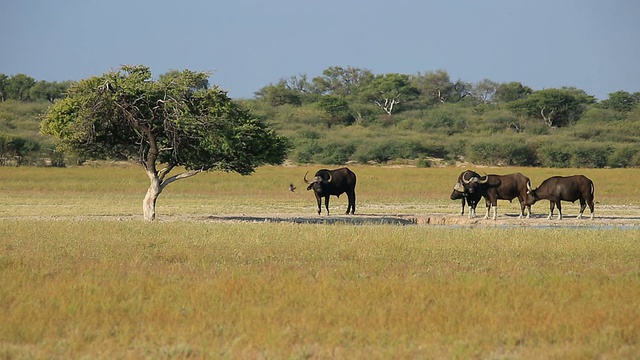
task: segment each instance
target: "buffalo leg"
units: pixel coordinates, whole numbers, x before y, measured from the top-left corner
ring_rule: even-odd
[[[351,211],[351,214],[355,214],[355,205],[356,199],[354,191],[353,193],[349,193],[347,194],[348,198],[348,205],[347,209],[346,214],[349,214]]]
[[[469,206],[469,212],[468,217],[471,218],[475,217],[475,209],[477,205],[477,202],[475,203],[472,201],[468,199],[467,201],[468,201],[467,205]],[[463,207],[462,216],[464,213],[464,205]]]
[[[590,218],[593,219],[594,217],[594,202],[592,199],[588,201],[588,205],[590,210],[591,216]]]
[[[549,214],[548,219],[552,219],[553,214],[555,206],[555,203],[552,201],[550,201],[550,210]]]
[[[327,212],[327,216],[329,216],[329,200],[330,196],[328,195],[326,196],[325,197],[325,207]]]
[[[519,217],[519,219],[521,219],[525,217],[525,209],[526,205],[525,204],[524,199],[522,199],[518,198],[521,210]],[[526,216],[526,218],[529,218],[530,212],[529,215]]]
[[[461,214],[459,215],[464,215],[465,203],[465,199],[466,201],[465,197],[463,197],[461,203]]]
[[[560,220],[562,220],[563,217],[561,207],[561,202],[559,199],[556,203],[556,207],[558,208],[559,217],[557,218]]]
[[[487,219],[489,218],[490,208],[491,208],[491,204],[490,200],[486,200],[486,213],[484,218]]]
[[[586,201],[584,199],[580,199],[580,211],[578,217],[577,215],[577,219],[581,219],[583,215],[583,213],[587,205],[586,206]]]
[[[316,195],[317,204],[318,210],[318,215],[322,214],[321,213],[321,208],[322,200],[321,202],[322,198],[320,196]]]

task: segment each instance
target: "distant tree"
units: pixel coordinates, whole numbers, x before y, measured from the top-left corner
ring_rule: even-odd
[[[142,66],[124,66],[119,70],[83,80],[71,86],[66,98],[53,104],[45,114],[40,132],[58,137],[62,149],[72,151],[89,159],[129,159],[141,165],[151,182],[143,202],[144,220],[154,221],[156,201],[161,192],[174,181],[190,177],[207,170],[232,171],[245,175],[252,173],[256,166],[263,164],[279,164],[285,159],[289,141],[277,135],[264,124],[252,117],[248,111],[230,99],[225,92],[217,87],[204,87],[209,74],[187,70],[172,73],[154,82],[148,67]],[[169,177],[170,171],[183,167],[184,171]]]
[[[63,98],[66,91],[70,84],[70,82],[61,82],[63,83],[54,82],[38,81],[31,88],[29,97],[33,100],[46,100],[52,103],[56,100]]]
[[[6,100],[6,88],[8,84],[9,77],[6,74],[0,73],[0,102],[2,102]]]
[[[600,104],[603,108],[615,110],[621,112],[629,112],[637,105],[640,100],[637,96],[628,92],[624,91],[615,91],[617,92],[610,93],[608,99],[604,100]]]
[[[17,74],[12,76],[8,79],[5,87],[6,97],[8,99],[12,99],[22,101],[26,101],[30,100],[30,92],[31,88],[35,85],[35,80],[31,77],[24,74]]]
[[[397,105],[404,101],[407,101],[416,98],[419,92],[411,83],[408,75],[393,73],[376,76],[367,87],[363,90],[361,94],[366,100],[374,103],[388,115],[392,115]]]
[[[471,91],[475,99],[480,103],[485,104],[489,104],[494,102],[494,98],[496,94],[499,84],[495,82],[488,79],[484,79],[473,86]]]
[[[290,76],[286,81],[288,87],[292,90],[296,91],[300,93],[307,94],[314,92],[313,84],[307,80],[307,74],[300,74],[298,75]]]
[[[358,93],[368,85],[373,80],[375,76],[370,70],[353,67],[348,67],[344,68],[337,66],[327,68],[323,72],[323,76],[313,78],[312,82],[315,90],[321,94],[328,94],[346,97],[357,97]]]
[[[420,93],[421,97],[425,99],[428,104],[445,103],[453,93],[454,85],[451,81],[448,73],[444,70],[438,70],[434,72],[430,71],[421,74],[420,72],[416,75],[411,77],[412,84]]]
[[[459,79],[455,83],[450,80],[449,74],[444,70],[438,70],[434,72],[427,72],[423,74],[419,73],[410,77],[412,86],[418,91],[421,99],[428,104],[447,103],[455,103],[472,94],[472,85]]]
[[[458,102],[468,97],[473,95],[473,84],[463,81],[459,79],[453,85],[453,92],[449,98],[449,102]]]
[[[324,95],[318,100],[318,105],[328,116],[327,124],[331,126],[335,124],[350,125],[356,120],[350,113],[349,103],[342,97],[334,95]]]
[[[21,166],[26,155],[40,149],[40,145],[36,142],[21,137],[8,135],[0,133],[0,166],[10,165]]]
[[[271,84],[263,88],[258,92],[254,93],[256,97],[265,101],[271,106],[276,107],[288,104],[299,106],[302,104],[302,97],[300,92],[292,89],[288,86],[285,80],[281,80],[276,84]]]
[[[498,85],[495,92],[494,97],[495,102],[509,102],[519,100],[524,98],[531,94],[534,91],[529,87],[524,85],[519,82],[511,82],[507,83],[503,83]]]
[[[550,127],[562,127],[570,124],[578,119],[585,109],[586,100],[579,97],[573,89],[547,89],[534,92],[526,98],[508,103],[508,108],[517,114],[542,119]]]
[[[571,94],[576,97],[577,101],[581,104],[586,105],[591,104],[595,104],[597,101],[596,97],[585,92],[584,90],[573,87],[562,87],[561,90],[565,91],[570,94]]]
[[[177,85],[184,81],[184,72],[174,69],[162,74],[158,77],[159,82],[166,84],[168,86]],[[191,79],[192,83],[190,85],[190,90],[196,91],[205,90],[209,87],[209,81],[208,77],[202,76],[204,77],[198,77]]]

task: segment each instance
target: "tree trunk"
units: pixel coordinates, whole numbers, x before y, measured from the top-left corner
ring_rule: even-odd
[[[162,190],[160,185],[161,181],[157,174],[152,172],[147,173],[150,179],[150,185],[143,201],[143,212],[144,220],[149,221],[153,221],[155,218],[155,213],[156,201],[158,197]]]

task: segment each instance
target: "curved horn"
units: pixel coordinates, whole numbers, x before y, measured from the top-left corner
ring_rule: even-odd
[[[456,191],[460,192],[464,192],[465,190],[464,186],[459,182],[457,182],[453,189]]]
[[[308,184],[309,184],[308,180],[306,178],[307,173],[308,175],[308,171],[307,171],[304,176],[304,178],[303,178],[305,183]]]
[[[468,184],[472,182],[476,179],[478,179],[474,176],[473,176],[468,180],[465,179],[463,174],[462,179],[462,181],[466,184]]]
[[[485,174],[484,179],[484,181],[481,176],[478,180],[477,178],[478,183],[483,184],[487,182],[488,180],[488,175]]]
[[[527,190],[530,192],[532,189],[530,185],[530,183],[528,180],[526,186],[527,186]]]
[[[326,182],[329,183],[332,181],[332,176],[330,171],[326,172],[328,173],[329,177]]]

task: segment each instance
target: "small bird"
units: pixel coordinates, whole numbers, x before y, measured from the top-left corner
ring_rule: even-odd
[[[289,189],[291,192],[295,192],[296,187],[292,184],[289,185]]]

